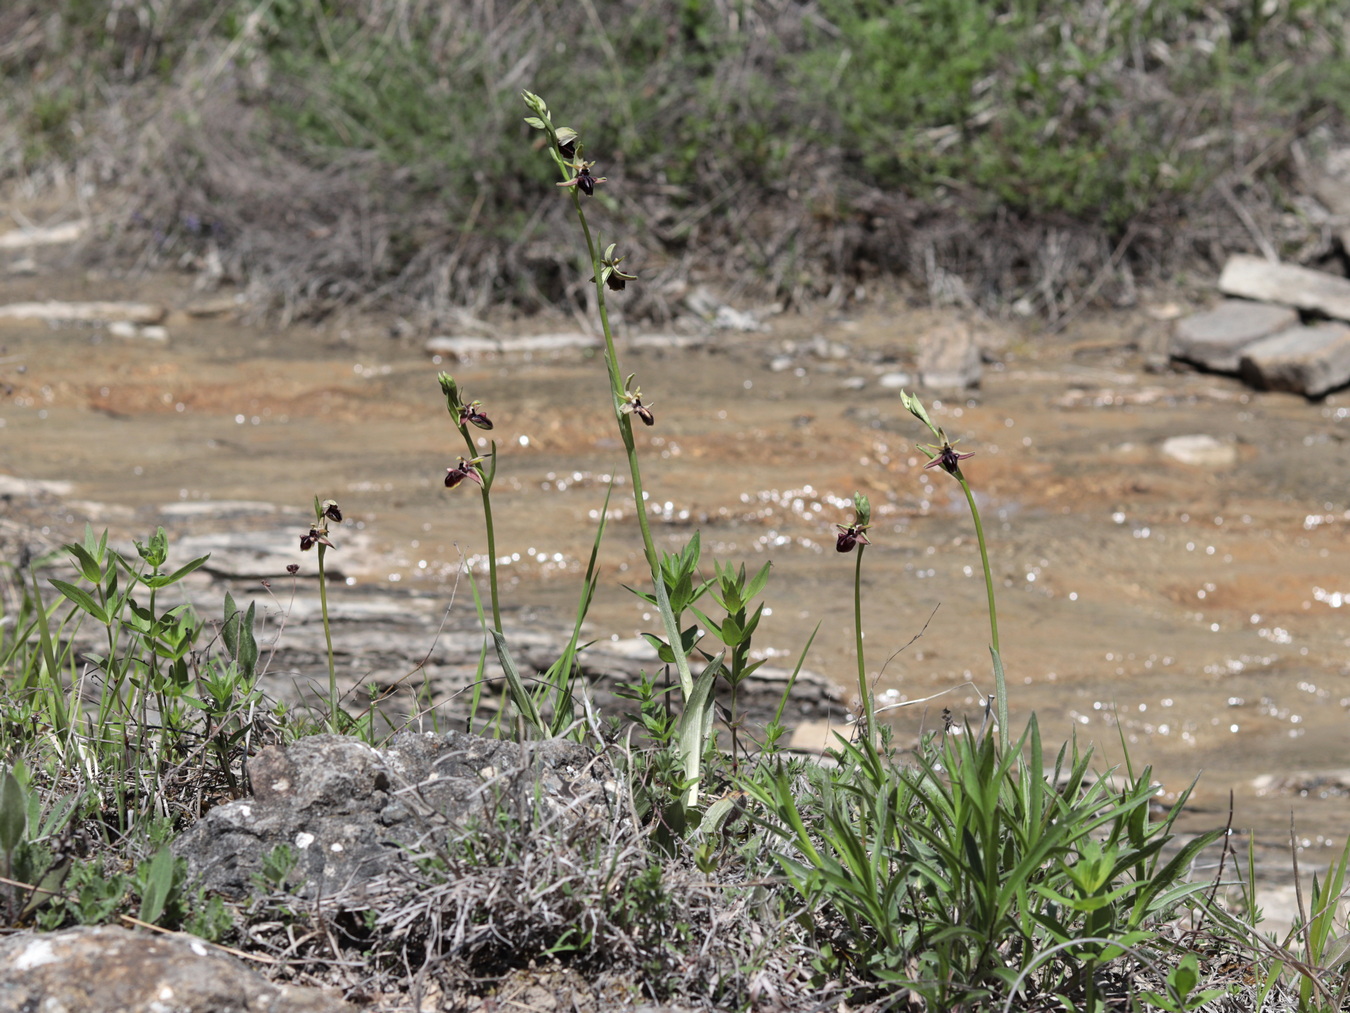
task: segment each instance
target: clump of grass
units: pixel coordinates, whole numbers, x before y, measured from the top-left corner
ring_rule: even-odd
[[[1161,822],[1151,820],[1147,809],[1156,792],[1147,769],[1121,787],[1088,776],[1091,753],[1064,746],[1048,766],[1034,716],[1019,740],[1003,749],[995,736],[956,726],[927,740],[909,765],[865,738],[834,751],[838,767],[814,767],[745,783],[765,809],[764,827],[781,842],[772,849],[783,874],[802,900],[801,920],[821,954],[819,970],[920,999],[928,1009],[979,1008],[1002,1000],[1014,980],[1036,968],[1035,993],[1071,1003],[1092,991],[1095,972],[1130,949],[1158,940],[1157,931],[1185,904],[1201,896],[1209,884],[1189,880],[1189,862],[1221,832],[1195,837],[1164,861],[1179,808]],[[1042,953],[1062,944],[1057,959],[1042,967]]]

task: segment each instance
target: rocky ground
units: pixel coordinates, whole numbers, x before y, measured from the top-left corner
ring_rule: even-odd
[[[669,538],[698,522],[715,551],[771,552],[788,583],[776,605],[794,634],[808,612],[847,632],[845,595],[821,577],[840,503],[858,486],[876,497],[895,547],[875,549],[879,587],[919,587],[956,620],[919,644],[902,675],[878,673],[878,692],[897,705],[968,679],[983,639],[953,634],[982,622],[949,505],[933,488],[904,492],[908,434],[893,402],[899,387],[915,385],[948,404],[945,425],[968,433],[994,515],[1018,705],[1102,740],[1123,730],[1172,790],[1203,765],[1212,784],[1196,796],[1195,826],[1221,821],[1227,787],[1237,784],[1244,817],[1260,827],[1262,799],[1283,821],[1297,799],[1315,867],[1344,823],[1344,700],[1343,566],[1350,474],[1339,366],[1345,329],[1322,321],[1339,303],[1313,300],[1278,271],[1288,287],[1250,289],[1269,305],[1177,306],[1159,298],[1145,315],[1083,320],[1059,336],[953,313],[887,309],[803,320],[702,295],[691,325],[630,343],[662,423],[648,449],[665,470]],[[483,638],[453,568],[419,576],[416,561],[450,548],[416,544],[445,505],[438,490],[395,486],[437,440],[418,420],[441,410],[418,386],[448,365],[481,390],[516,396],[517,491],[543,486],[561,561],[514,561],[506,625],[519,659],[540,671],[567,639],[565,584],[587,544],[562,535],[593,507],[601,471],[583,459],[606,449],[589,410],[574,406],[588,334],[531,327],[517,342],[480,328],[395,343],[372,326],[277,334],[232,323],[233,301],[204,302],[164,278],[144,286],[43,273],[5,281],[8,312],[0,370],[6,389],[0,555],[21,565],[55,550],[91,522],[130,538],[164,523],[181,558],[212,554],[182,589],[211,618],[225,594],[267,594],[269,694],[299,704],[327,679],[312,573],[288,583],[309,495],[348,450],[360,450],[361,478],[343,479],[353,515],[334,568],[337,666],[349,702],[374,685],[393,729],[429,688],[451,715],[473,680]],[[426,737],[414,729],[381,750],[325,738],[264,750],[253,759],[254,796],[214,807],[177,846],[196,870],[238,895],[266,851],[289,841],[307,873],[275,885],[293,906],[313,905],[312,938],[261,933],[252,959],[268,975],[342,983],[352,1003],[386,1009],[489,1008],[489,1003],[604,1010],[635,1001],[620,983],[542,966],[499,976],[493,1000],[434,975],[399,990],[346,969],[323,903],[414,926],[456,917],[458,899],[407,862],[406,847],[440,847],[467,799],[541,782],[550,804],[592,806],[580,819],[622,856],[632,828],[608,773],[520,780],[546,758],[489,756],[455,734]],[[115,928],[4,942],[13,1009],[40,998],[76,1008],[143,1008],[202,991],[268,1010],[350,1008],[335,996],[283,990],[189,942]],[[601,713],[623,706],[612,691],[653,663],[630,606],[601,600],[592,619],[603,633],[583,661]],[[1334,336],[1299,375],[1314,398],[1244,386],[1290,388],[1246,367],[1239,347],[1308,323]],[[823,739],[846,718],[847,694],[815,671],[847,671],[847,646],[828,647],[796,685],[789,719]],[[775,658],[740,702],[759,723],[775,709],[790,668]],[[525,546],[542,511],[532,505],[501,517],[506,540]],[[604,561],[617,584],[633,558],[617,548]],[[928,599],[892,638],[898,647],[931,610]],[[720,410],[740,417],[726,434],[709,424]],[[690,886],[698,918],[716,907]],[[292,958],[324,972],[279,970]]]

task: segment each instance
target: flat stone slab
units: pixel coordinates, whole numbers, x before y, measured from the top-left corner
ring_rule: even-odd
[[[1309,397],[1316,397],[1350,383],[1350,326],[1338,323],[1326,323],[1320,325],[1294,328],[1260,340],[1246,347],[1242,354],[1240,369],[1243,379],[1251,385],[1265,389],[1297,392]]]
[[[603,337],[577,332],[513,337],[507,340],[473,336],[439,336],[428,339],[424,346],[427,353],[458,358],[471,358],[476,356],[521,353],[546,353],[603,347]],[[691,335],[661,334],[644,334],[619,339],[618,343],[623,347],[674,349],[702,347],[710,343],[706,337]]]
[[[245,298],[241,293],[236,295],[223,295],[196,300],[185,306],[184,310],[188,316],[199,318],[211,318],[246,309],[248,304]]]
[[[1297,266],[1273,263],[1252,255],[1235,255],[1227,261],[1217,285],[1223,294],[1261,301],[1280,303],[1318,312],[1339,319],[1350,320],[1350,279]]]
[[[1235,373],[1239,370],[1242,349],[1253,342],[1296,326],[1299,322],[1297,311],[1291,307],[1231,298],[1210,310],[1194,314],[1176,322],[1173,334],[1171,356],[1216,372]]]
[[[209,574],[232,579],[278,579],[286,576],[288,564],[299,564],[302,575],[312,576],[317,573],[316,552],[300,550],[300,538],[312,523],[296,519],[287,530],[241,531],[217,531],[185,535],[175,542],[175,558],[183,561],[200,556],[211,556],[204,568]],[[369,534],[348,528],[333,531],[330,536],[336,547],[342,550],[326,556],[326,574],[329,580],[344,579],[348,571],[374,567]]]
[[[221,520],[228,518],[244,516],[259,516],[270,517],[283,512],[283,508],[273,503],[265,501],[223,500],[198,500],[194,501],[176,501],[160,505],[157,512],[163,516],[178,518]],[[304,518],[308,512],[297,509],[286,511]]]
[[[168,313],[165,307],[157,304],[122,302],[71,302],[48,301],[44,302],[25,302],[0,305],[0,320],[39,320],[53,322],[90,322],[127,321],[132,323],[152,325],[161,323]]]
[[[75,221],[53,226],[16,229],[0,234],[0,249],[25,249],[38,246],[72,243],[80,239],[86,231],[87,222]]]
[[[428,353],[462,358],[488,354],[551,352],[561,352],[575,349],[596,348],[603,346],[603,339],[598,336],[576,332],[520,336],[513,336],[508,340],[470,336],[441,336],[430,338],[424,346]]]

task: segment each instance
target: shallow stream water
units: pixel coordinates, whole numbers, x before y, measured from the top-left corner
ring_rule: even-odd
[[[1299,837],[1314,846],[1343,843],[1350,828],[1350,799],[1335,776],[1350,767],[1350,444],[1350,395],[1316,401],[1249,390],[1231,378],[1144,369],[1143,347],[1156,347],[1166,324],[1142,314],[1088,319],[1058,335],[979,322],[996,354],[977,393],[929,397],[934,419],[974,457],[964,463],[987,527],[1014,723],[1036,713],[1048,744],[1075,734],[1107,763],[1148,764],[1171,795],[1201,775],[1186,821],[1193,828],[1223,825],[1233,791],[1236,826],[1286,844],[1292,809]],[[0,473],[71,483],[68,496],[123,536],[146,537],[168,503],[257,500],[292,508],[298,532],[314,495],[339,499],[348,520],[334,541],[357,529],[368,549],[343,569],[353,583],[449,593],[464,559],[480,570],[485,551],[478,495],[441,482],[462,451],[435,380],[447,368],[493,417],[500,459],[494,503],[506,601],[570,615],[610,476],[616,476],[591,635],[624,638],[659,626],[621,585],[640,582],[641,552],[621,447],[607,412],[604,361],[587,350],[442,362],[379,328],[275,331],[173,315],[168,346],[117,340],[102,329],[9,324],[0,335]],[[904,741],[941,722],[943,708],[973,716],[991,685],[985,594],[976,542],[960,488],[913,449],[924,433],[880,377],[908,367],[916,341],[953,318],[897,304],[845,314],[771,317],[767,333],[716,334],[699,348],[621,351],[658,423],[638,432],[655,531],[667,550],[700,530],[706,559],[774,566],[757,644],[789,666],[819,623],[806,666],[853,687],[852,558],[834,552],[836,523],[849,523],[854,489],[869,495],[876,515],[862,572],[868,672],[887,715]],[[1182,465],[1159,451],[1167,437],[1207,433],[1235,451],[1231,465]],[[30,281],[4,283],[5,300],[79,296]]]

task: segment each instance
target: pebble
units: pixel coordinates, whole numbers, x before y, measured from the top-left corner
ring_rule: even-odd
[[[746,332],[755,332],[765,330],[765,326],[760,322],[754,314],[747,311],[739,311],[724,305],[718,308],[713,320],[713,326],[718,329]]]
[[[142,340],[160,343],[167,343],[169,339],[169,333],[165,327],[158,325],[150,325],[140,326],[129,321],[117,320],[108,324],[108,333],[117,338],[133,340]]]
[[[0,473],[0,497],[24,497],[45,494],[59,496],[69,495],[74,487],[74,483],[69,481],[26,479]]]
[[[1198,467],[1220,468],[1228,467],[1236,463],[1237,455],[1236,447],[1221,442],[1214,437],[1206,434],[1192,434],[1172,437],[1164,441],[1161,448],[1163,455],[1182,463]]]
[[[841,360],[849,358],[852,354],[849,346],[841,342],[826,339],[821,335],[815,335],[807,345],[805,349],[818,358],[826,360]]]
[[[914,386],[913,378],[909,373],[896,371],[883,374],[878,381],[879,385],[884,389],[893,390]]]

